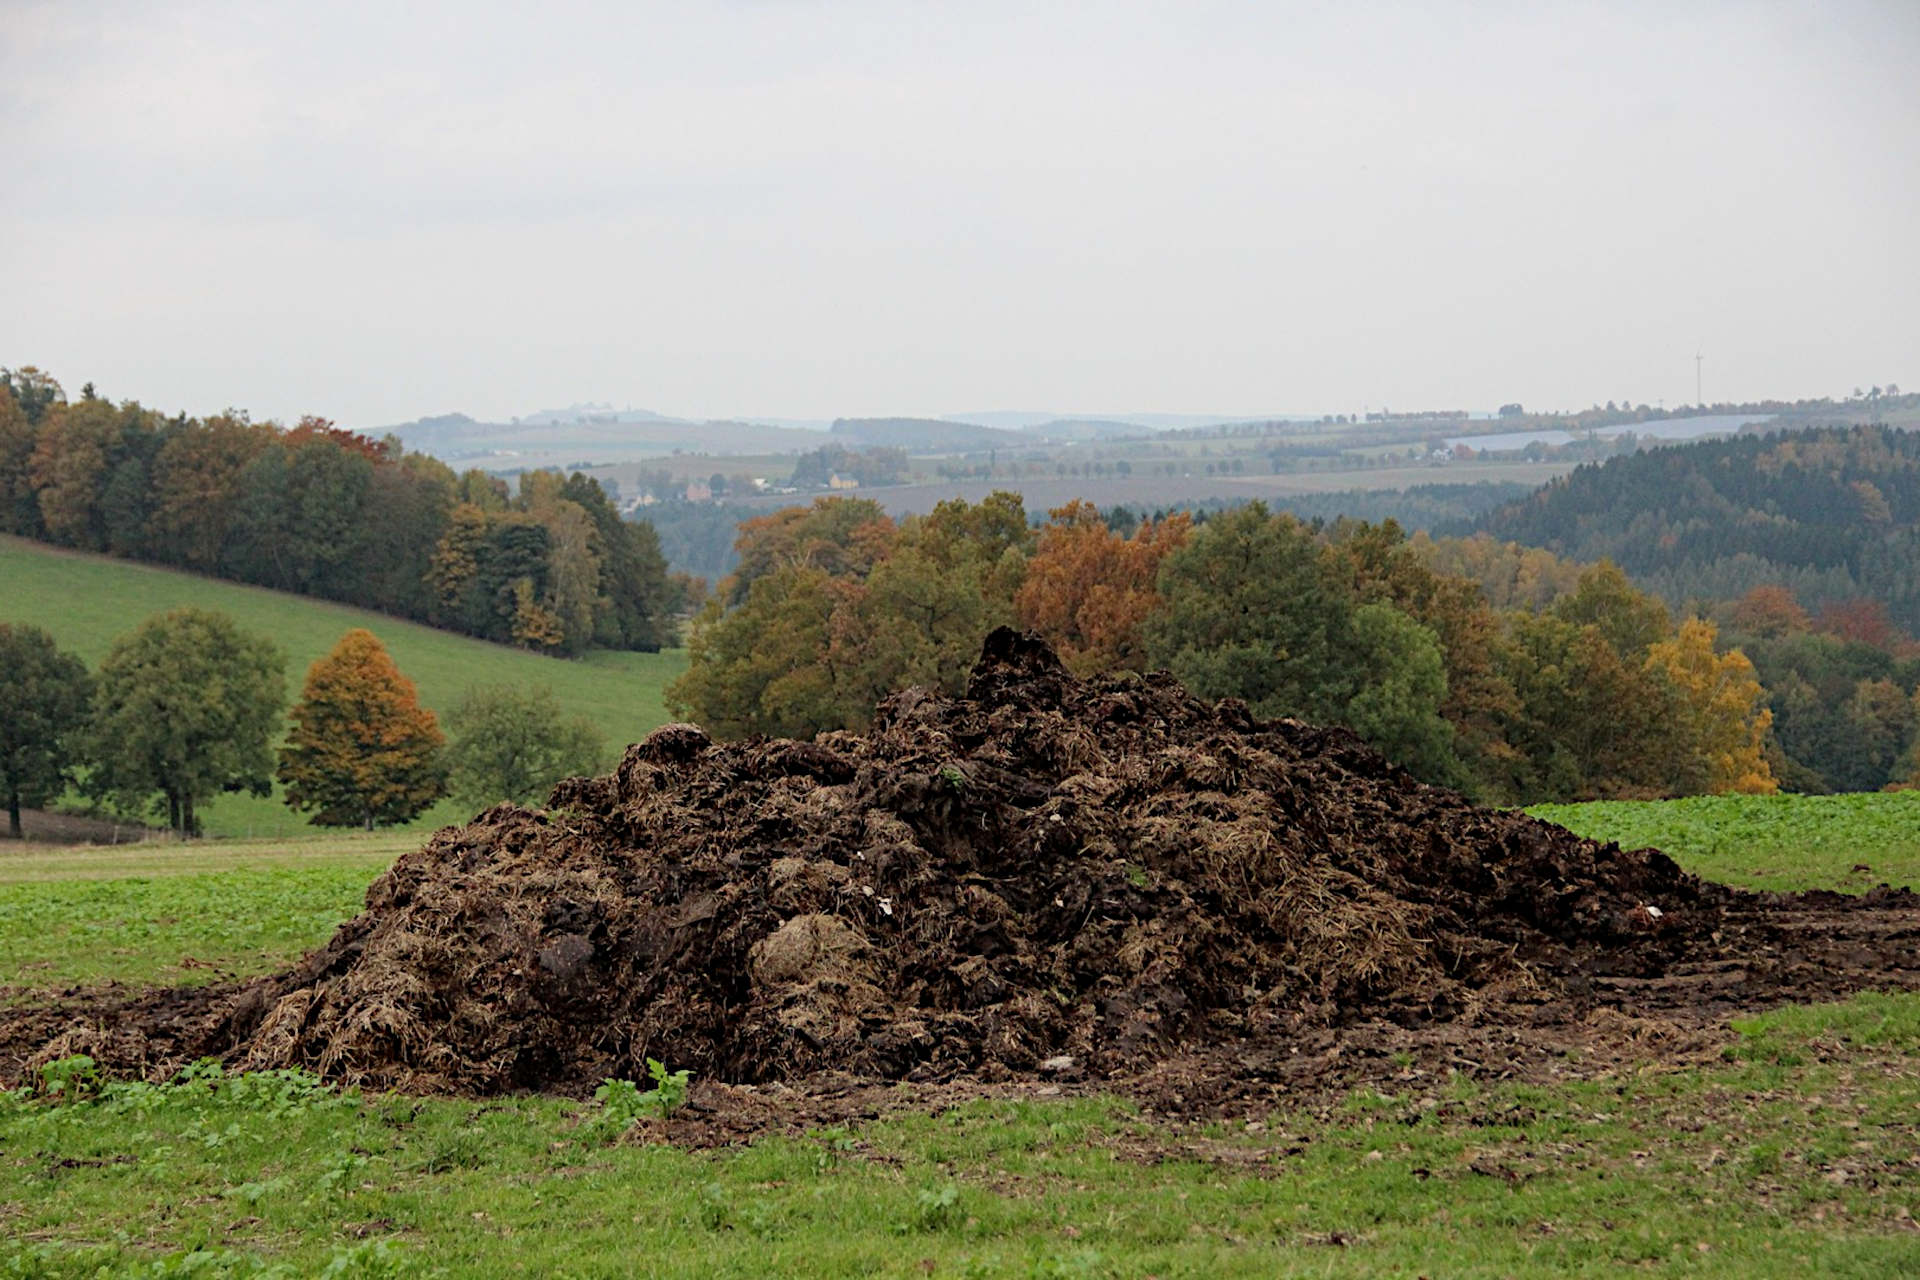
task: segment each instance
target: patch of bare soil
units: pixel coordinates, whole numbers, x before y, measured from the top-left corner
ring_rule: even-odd
[[[716,745],[694,726],[667,726],[632,748],[613,776],[563,783],[544,814],[501,805],[406,856],[370,888],[365,911],[289,972],[236,987],[89,996],[0,1016],[0,1077],[63,1053],[87,1052],[113,1069],[159,1075],[206,1053],[243,1068],[302,1066],[344,1081],[430,1092],[587,1091],[603,1077],[643,1078],[647,1056],[689,1069],[702,1082],[681,1121],[687,1140],[850,1120],[892,1105],[943,1105],[980,1092],[1121,1091],[1175,1114],[1232,1112],[1415,1069],[1542,1077],[1565,1071],[1573,1048],[1583,1064],[1715,1052],[1730,1011],[1915,981],[1920,902],[1910,894],[1758,896],[1700,882],[1655,850],[1624,851],[1418,783],[1344,731],[1253,719],[1239,702],[1202,703],[1165,675],[1079,682],[1033,637],[994,633],[962,698],[909,690],[880,705],[871,733]]]

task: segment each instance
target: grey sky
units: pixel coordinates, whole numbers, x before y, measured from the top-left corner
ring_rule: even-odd
[[[362,427],[456,409],[496,417],[589,398],[689,415],[939,413],[983,407],[1238,412],[1692,399],[1695,344],[1705,344],[1708,399],[1829,394],[1888,378],[1920,387],[1920,2],[1616,4],[840,4],[226,4],[0,3],[0,365],[28,363],[169,409],[251,408],[258,417],[316,412]]]

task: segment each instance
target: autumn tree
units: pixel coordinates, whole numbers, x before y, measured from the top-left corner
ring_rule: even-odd
[[[1540,610],[1575,589],[1581,567],[1541,548],[1499,541],[1484,533],[1468,538],[1431,539],[1420,533],[1409,542],[1410,547],[1440,573],[1463,577],[1478,584],[1488,605],[1498,612],[1516,608]]]
[[[472,688],[446,718],[451,740],[447,752],[450,792],[463,808],[475,811],[503,801],[529,806],[540,803],[556,783],[568,777],[591,774],[601,767],[605,742],[592,722],[581,716],[566,716],[548,686],[525,689],[505,685]]]
[[[807,507],[790,507],[745,521],[738,527],[735,546],[739,559],[737,568],[723,583],[719,593],[723,607],[743,602],[754,581],[784,567],[809,567],[835,577],[863,580],[892,547],[898,529],[876,501],[824,496]]]
[[[1041,632],[1075,673],[1089,675],[1124,669],[1144,670],[1146,655],[1142,627],[1162,602],[1155,585],[1159,568],[1167,554],[1184,544],[1192,528],[1191,517],[1185,513],[1138,524],[1129,538],[1116,534],[1091,503],[1077,500],[1051,512],[1051,522],[1043,527],[1014,604],[1020,626]]]
[[[374,827],[409,822],[447,791],[441,752],[445,740],[431,711],[419,705],[415,686],[400,671],[375,635],[358,627],[345,633],[329,653],[310,666],[301,697],[292,710],[293,728],[280,752],[277,776],[285,790],[286,803],[297,811],[311,810],[314,825]]]
[[[47,631],[23,624],[0,623],[0,726],[0,789],[5,792],[10,836],[22,837],[21,808],[39,806],[64,790],[81,758],[91,695],[91,680],[81,660],[60,651]]]
[[[243,415],[229,413],[205,420],[197,429],[178,434],[160,450],[153,467],[154,509],[151,538],[164,558],[202,572],[214,572],[219,565],[229,523],[233,517],[243,475],[249,463],[272,441],[272,429],[251,424]]]
[[[1031,536],[1018,496],[998,492],[979,503],[947,502],[896,527],[873,502],[833,498],[747,521],[740,527],[741,568],[721,585],[691,629],[688,671],[667,690],[669,706],[723,735],[758,733],[805,736],[823,729],[862,727],[878,699],[907,684],[924,684],[958,692],[988,630],[1010,620]]]
[[[134,810],[156,798],[173,830],[189,835],[199,832],[197,806],[221,791],[246,790],[262,796],[270,793],[273,767],[271,742],[281,727],[285,697],[284,656],[270,641],[244,632],[223,614],[187,606],[157,615],[115,644],[98,671],[96,702],[89,735],[94,766],[85,781],[86,790]]]
[[[1847,642],[1884,650],[1891,650],[1900,636],[1882,602],[1873,598],[1859,597],[1842,601],[1831,602],[1821,609],[1816,624],[1818,630]]]
[[[1780,585],[1761,585],[1753,588],[1734,604],[1728,619],[1734,628],[1745,635],[1770,638],[1807,632],[1811,627],[1811,620],[1806,610],[1802,608],[1791,589]]]
[[[30,472],[30,465],[37,440],[36,428],[9,385],[0,385],[0,532],[31,536],[41,533],[39,510]]]
[[[38,427],[55,406],[65,403],[66,395],[60,383],[53,377],[34,366],[29,365],[11,369],[0,369],[0,389],[8,393],[15,399],[30,425]]]
[[[64,544],[90,550],[104,550],[105,536],[100,498],[121,442],[121,421],[113,406],[101,400],[84,400],[71,404],[56,404],[40,425],[27,471],[35,493],[41,523],[50,538]]]
[[[1696,618],[1686,620],[1672,639],[1651,644],[1645,664],[1677,690],[1694,752],[1706,761],[1706,790],[1710,793],[1774,794],[1779,788],[1764,755],[1772,715],[1751,662],[1738,650],[1716,653],[1717,630],[1710,621]]]
[[[1515,751],[1504,759],[1504,770],[1488,778],[1490,793],[1511,803],[1603,798],[1640,798],[1698,793],[1707,785],[1706,763],[1696,754],[1673,686],[1642,663],[1624,660],[1595,624],[1578,625],[1549,613],[1510,612],[1494,652],[1497,667],[1516,692],[1516,705],[1502,732]]]
[[[558,624],[560,639],[557,648],[572,655],[584,651],[593,642],[596,612],[602,609],[600,531],[582,505],[563,496],[562,478],[551,472],[529,472],[522,475],[522,501],[527,511],[549,532],[547,596],[540,603]]]

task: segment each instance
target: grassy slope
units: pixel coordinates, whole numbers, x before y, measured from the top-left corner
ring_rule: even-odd
[[[93,667],[106,655],[113,641],[156,612],[188,604],[224,611],[245,628],[273,638],[288,654],[289,697],[296,696],[308,666],[352,627],[366,627],[382,640],[429,707],[445,711],[472,684],[550,685],[564,708],[594,721],[614,752],[667,719],[661,690],[684,666],[684,655],[598,652],[576,661],[546,658],[365,611],[155,567],[56,550],[14,538],[0,537],[0,620],[27,622],[44,628]],[[294,835],[312,830],[277,799],[222,795],[202,810],[209,835]],[[423,830],[465,817],[445,802],[414,825]]]
[[[1474,1086],[1462,1080],[1412,1080],[1388,1097],[1363,1091],[1331,1110],[1284,1109],[1261,1125],[1172,1126],[1109,1100],[996,1101],[706,1154],[618,1140],[595,1125],[596,1108],[560,1101],[310,1097],[294,1082],[134,1093],[104,1105],[61,1106],[0,1096],[0,1275],[113,1274],[334,1275],[811,1276],[1159,1276],[1615,1274],[1623,1265],[1664,1274],[1877,1276],[1919,1273],[1920,996],[1866,996],[1832,1007],[1784,1010],[1747,1022],[1725,1060],[1694,1068],[1558,1086]],[[26,852],[0,859],[0,972],[37,984],[102,977],[189,979],[179,956],[262,970],[325,936],[329,922],[357,908],[363,881],[409,841],[392,837]],[[1707,806],[1577,806],[1553,814],[1575,828],[1666,846],[1696,871],[1749,863],[1761,881],[1808,843],[1803,826],[1836,827],[1832,801],[1796,799]],[[1909,831],[1873,856],[1910,869],[1920,858]],[[1839,810],[1897,822],[1888,798],[1856,797]],[[1714,822],[1739,835],[1739,857],[1711,836]]]

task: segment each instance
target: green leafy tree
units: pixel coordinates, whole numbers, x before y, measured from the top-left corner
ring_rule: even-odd
[[[59,793],[71,779],[73,766],[80,761],[91,696],[91,681],[84,665],[76,657],[60,652],[48,632],[25,624],[0,623],[0,726],[0,786],[6,793],[10,836],[22,836],[21,809],[39,806]]]
[[[976,504],[951,499],[936,505],[933,512],[908,519],[887,554],[866,578],[865,592],[848,601],[855,606],[842,621],[836,638],[857,655],[860,714],[886,694],[913,684],[931,685],[950,693],[960,693],[986,633],[1014,620],[1013,599],[1026,571],[1027,552],[1033,540],[1019,496],[999,491]],[[858,646],[846,646],[844,640],[858,634]]]
[[[99,669],[91,738],[94,767],[85,782],[88,790],[128,808],[163,807],[172,830],[192,835],[199,830],[195,807],[221,791],[247,790],[257,795],[270,794],[273,765],[271,743],[281,727],[285,698],[284,656],[270,641],[244,632],[223,614],[188,606],[157,615],[116,643]]]
[[[1437,773],[1409,764],[1429,780],[1455,782],[1477,793],[1487,793],[1484,778],[1497,773],[1514,749],[1501,736],[1501,722],[1518,708],[1516,693],[1495,668],[1491,651],[1500,627],[1479,583],[1457,573],[1440,572],[1432,563],[1432,557],[1407,540],[1395,521],[1377,524],[1343,521],[1335,526],[1330,545],[1352,576],[1353,591],[1360,600],[1388,604],[1432,632],[1444,664],[1445,696],[1439,712],[1453,726],[1452,745],[1445,755],[1459,758],[1460,769],[1446,768]]]
[[[1434,632],[1390,605],[1372,602],[1354,610],[1351,628],[1353,652],[1364,677],[1344,710],[1344,722],[1383,754],[1427,781],[1459,784],[1466,779],[1454,749],[1455,727],[1440,714],[1447,695],[1447,677],[1440,643]]]
[[[432,712],[419,705],[416,690],[371,631],[356,628],[347,632],[333,649],[310,667],[301,697],[292,710],[293,728],[279,754],[278,778],[284,787],[286,803],[297,811],[313,810],[314,825],[374,827],[409,822],[447,791],[441,751],[445,741]]]
[[[862,723],[872,704],[859,673],[858,640],[864,629],[849,628],[845,605],[865,594],[864,584],[836,578],[823,570],[805,565],[784,565],[755,579],[736,608],[725,609],[717,597],[708,603],[689,635],[689,669],[666,689],[667,704],[678,714],[697,720],[722,737],[758,734],[805,737],[824,728]]]
[[[1596,624],[1578,625],[1553,615],[1514,612],[1495,650],[1496,663],[1517,693],[1519,703],[1503,734],[1517,750],[1493,790],[1501,798],[1517,802],[1603,798],[1646,798],[1700,793],[1709,785],[1709,763],[1697,753],[1682,695],[1658,670],[1622,658]]]
[[[1351,594],[1311,530],[1289,515],[1271,513],[1257,500],[1208,521],[1162,562],[1158,583],[1167,605],[1147,620],[1144,630],[1149,660],[1172,671],[1203,698],[1240,697],[1261,717],[1296,716],[1324,722],[1340,719],[1354,690],[1354,671],[1346,656],[1350,646]]]
[[[1666,639],[1674,631],[1667,605],[1633,586],[1619,567],[1604,559],[1582,571],[1574,591],[1553,604],[1554,615],[1574,625],[1594,625],[1624,662],[1644,660],[1651,646]]]
[[[11,393],[31,424],[37,427],[55,406],[65,403],[66,397],[60,383],[50,375],[30,365],[9,370],[0,368],[0,388]]]
[[[505,685],[472,688],[446,719],[453,738],[447,754],[452,795],[462,806],[476,811],[502,801],[531,806],[542,801],[555,784],[565,778],[593,773],[601,766],[605,751],[603,739],[587,718],[565,716],[549,687],[522,689]]]

